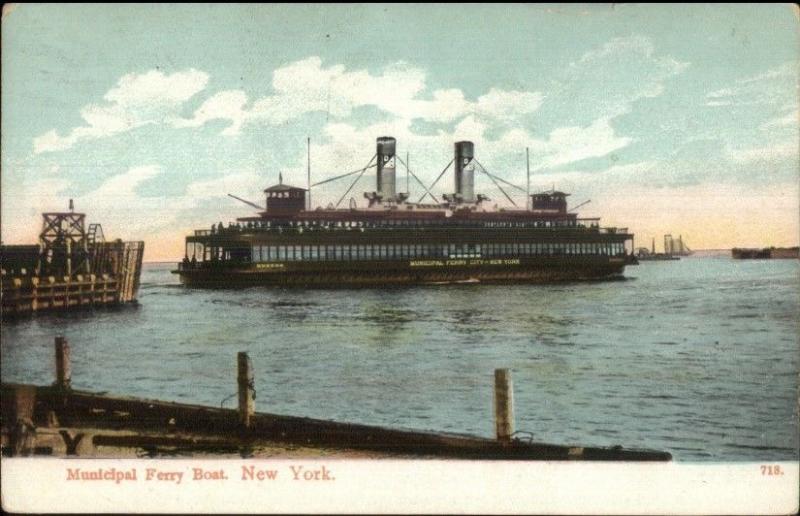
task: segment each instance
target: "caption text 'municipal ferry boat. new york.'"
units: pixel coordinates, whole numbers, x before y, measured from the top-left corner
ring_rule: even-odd
[[[599,219],[582,219],[567,209],[566,193],[555,191],[531,194],[525,209],[489,207],[486,196],[474,193],[474,178],[476,169],[488,175],[499,188],[498,179],[483,168],[475,158],[473,143],[464,141],[455,143],[454,169],[455,193],[438,200],[423,184],[426,193],[435,203],[408,202],[408,193],[396,192],[396,162],[401,161],[415,180],[420,181],[396,153],[396,140],[390,137],[377,138],[377,151],[366,168],[345,175],[360,173],[373,166],[377,169],[377,191],[365,193],[369,206],[358,208],[352,198],[348,208],[307,208],[309,190],[280,183],[266,189],[266,207],[255,216],[241,218],[225,227],[220,223],[186,237],[186,255],[175,271],[185,285],[213,287],[261,285],[370,285],[477,282],[545,282],[620,277],[626,264],[634,263],[632,235],[624,228],[600,228]]]

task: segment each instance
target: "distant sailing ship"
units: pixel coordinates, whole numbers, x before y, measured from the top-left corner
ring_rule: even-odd
[[[689,256],[693,254],[693,251],[686,245],[684,243],[680,235],[677,240],[673,239],[671,235],[668,234],[664,236],[664,248],[666,254],[674,256]]]
[[[646,247],[641,247],[637,249],[636,257],[640,261],[654,261],[677,260],[681,257],[690,256],[693,252],[683,241],[681,235],[675,240],[670,233],[664,236],[664,253],[656,253],[655,248],[655,239],[652,240],[652,247],[649,251]]]

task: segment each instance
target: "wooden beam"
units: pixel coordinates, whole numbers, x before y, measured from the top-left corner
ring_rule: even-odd
[[[511,373],[509,369],[495,369],[495,386],[494,395],[496,437],[498,441],[506,443],[511,442],[511,436],[514,432],[513,397],[513,386],[511,377]]]
[[[62,336],[56,336],[55,341],[56,380],[56,387],[63,390],[69,390],[71,387],[71,369],[70,348],[66,339]]]
[[[254,399],[255,395],[254,380],[254,376],[250,359],[246,352],[240,352],[238,355],[238,397],[239,403],[238,407],[239,413],[239,422],[243,428],[249,429],[251,425],[251,420],[255,410]]]

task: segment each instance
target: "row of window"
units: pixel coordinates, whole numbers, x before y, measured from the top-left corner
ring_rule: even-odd
[[[368,260],[462,258],[485,258],[534,255],[618,255],[626,253],[623,243],[515,243],[513,244],[484,244],[416,245],[337,245],[253,246],[251,252],[251,260],[255,262],[278,261],[319,261],[342,260]]]
[[[388,219],[379,221],[327,221],[323,220],[274,222],[264,221],[251,221],[244,223],[229,224],[227,228],[220,223],[211,227],[210,233],[239,232],[255,229],[296,228],[315,229],[348,228],[426,227],[446,226],[451,227],[502,228],[550,228],[573,227],[587,227],[584,222],[573,219],[521,221],[493,221],[465,220],[455,221],[447,219]],[[597,227],[597,222],[590,222],[589,227]]]

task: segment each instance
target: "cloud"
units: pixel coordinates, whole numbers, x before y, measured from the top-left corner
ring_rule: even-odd
[[[797,109],[791,108],[792,110],[784,115],[771,119],[763,123],[759,128],[763,130],[769,130],[775,128],[780,128],[787,127],[795,129],[800,125],[800,113]]]
[[[224,174],[219,177],[197,181],[187,186],[186,193],[186,198],[201,200],[222,196],[226,196],[230,193],[246,196],[253,192],[257,192],[263,189],[267,181],[263,175],[251,170],[247,170]],[[263,204],[262,199],[248,199],[254,202]]]
[[[247,95],[242,90],[229,90],[216,93],[205,101],[195,112],[191,119],[179,118],[170,119],[171,124],[176,127],[199,127],[209,121],[222,119],[231,121],[230,125],[222,131],[222,135],[235,135],[239,133],[241,127],[247,116],[244,107],[247,102]]]
[[[792,159],[796,162],[800,156],[800,151],[799,144],[796,142],[777,143],[763,146],[740,149],[730,148],[726,148],[726,156],[732,161],[739,163],[746,163],[750,164],[760,162],[773,162]]]
[[[798,71],[796,62],[788,62],[758,74],[737,80],[733,86],[723,88],[707,93],[706,98],[706,106],[714,107],[760,105],[784,105],[786,109],[797,109],[797,91]]]
[[[377,74],[362,70],[348,70],[345,66],[338,64],[325,67],[319,57],[314,56],[288,64],[275,70],[272,79],[273,94],[253,100],[251,109],[245,109],[249,96],[242,90],[221,91],[209,99],[189,119],[179,119],[172,122],[179,127],[196,127],[212,120],[226,120],[231,123],[222,133],[228,135],[236,135],[246,121],[261,122],[277,125],[311,112],[325,112],[332,118],[341,120],[350,117],[354,109],[367,106],[376,108],[386,114],[399,118],[413,120],[417,119],[438,123],[449,123],[471,114],[482,118],[508,121],[536,111],[542,103],[543,95],[538,92],[506,90],[493,88],[473,101],[468,99],[460,89],[436,89],[426,97],[426,72],[403,62],[397,62],[385,67]]]
[[[420,69],[400,62],[384,67],[380,74],[374,76],[365,70],[348,71],[344,65],[335,65],[325,68],[320,57],[311,57],[274,70],[272,84],[276,94],[256,101],[254,108],[255,116],[264,116],[272,122],[279,123],[310,111],[326,111],[338,118],[349,116],[354,107],[370,105],[387,112],[395,113],[406,108],[409,102],[425,89],[425,73]]]
[[[104,102],[85,106],[80,113],[86,125],[74,128],[63,136],[53,129],[35,138],[33,144],[35,154],[65,150],[71,148],[78,142],[102,138],[125,132],[147,124],[160,123],[171,117],[175,117],[181,105],[187,100],[205,88],[209,78],[206,73],[192,69],[167,75],[157,69],[140,74],[128,74],[119,79],[116,85],[103,96]]]
[[[127,172],[121,174],[115,175],[105,181],[97,188],[84,197],[85,200],[93,205],[108,206],[113,206],[132,198],[138,197],[135,190],[142,183],[160,174],[162,170],[156,165],[147,165],[130,168]]]
[[[163,173],[159,165],[146,165],[131,168],[123,173],[115,175],[104,181],[100,186],[84,195],[76,197],[75,202],[90,207],[93,219],[102,221],[104,228],[113,228],[113,234],[122,234],[124,238],[140,238],[149,231],[171,221],[175,216],[173,210],[181,203],[172,199],[167,203],[163,197],[142,197],[137,192],[137,188],[145,182]],[[136,221],[138,235],[131,234],[129,227],[131,221]]]
[[[484,126],[466,120],[457,129],[454,135],[464,134],[463,127],[472,127],[467,133],[474,134],[482,153],[502,161],[503,155],[518,154],[526,148],[530,148],[531,168],[535,171],[558,167],[591,158],[602,157],[627,146],[634,140],[630,137],[617,135],[609,118],[603,117],[586,126],[574,126],[560,127],[551,131],[546,139],[536,138],[521,128],[510,129],[494,140],[483,136]]]
[[[239,194],[246,197],[262,190],[267,180],[263,175],[251,169],[241,170],[221,170],[216,177],[198,180],[189,184],[181,195],[167,197],[159,195],[151,196],[143,196],[137,191],[145,182],[165,174],[160,165],[150,165],[133,167],[123,173],[111,177],[94,190],[85,195],[76,198],[76,201],[91,207],[98,220],[109,221],[110,226],[125,227],[130,220],[147,221],[143,224],[139,223],[137,230],[141,232],[162,229],[176,223],[186,211],[202,206],[210,199],[223,199],[225,205],[230,206],[237,202],[227,197],[228,193]],[[251,198],[252,202],[263,203],[263,198]],[[208,223],[207,219],[196,222]]]
[[[569,127],[559,128],[551,132],[547,141],[531,140],[529,144],[533,151],[541,154],[542,159],[541,163],[537,168],[553,167],[579,161],[590,158],[605,156],[628,145],[633,138],[616,136],[608,118],[600,118],[587,127]]]
[[[480,96],[477,100],[477,105],[475,111],[490,118],[505,119],[513,118],[520,114],[527,114],[535,112],[541,105],[544,97],[542,93],[537,92],[509,91],[493,88],[487,94]]]
[[[129,239],[142,239],[152,231],[168,226],[174,223],[182,210],[189,208],[200,199],[195,199],[188,195],[181,197],[168,199],[162,196],[142,196],[137,190],[146,182],[165,174],[159,165],[150,164],[132,167],[121,173],[111,176],[94,189],[82,194],[74,192],[74,185],[66,178],[46,178],[34,182],[18,196],[19,202],[26,207],[31,205],[31,216],[38,217],[40,212],[66,209],[68,198],[74,198],[76,211],[87,212],[88,219],[101,222],[107,235]]]
[[[657,55],[652,40],[640,34],[612,39],[598,48],[587,51],[576,61],[572,63],[558,76],[553,89],[547,96],[561,109],[570,106],[569,112],[578,113],[591,120],[604,117],[610,119],[630,111],[633,103],[645,98],[654,98],[663,94],[667,80],[685,71],[691,63],[679,61],[669,56]]]
[[[48,212],[62,211],[68,209],[67,192],[70,185],[69,181],[62,177],[54,177],[42,178],[32,175],[15,188],[12,196],[6,191],[3,196],[2,239],[3,243],[15,242],[20,243],[35,243],[38,237],[38,233],[41,228],[41,213]]]

